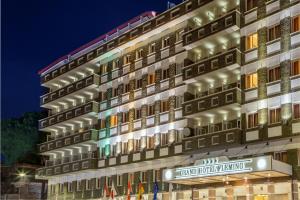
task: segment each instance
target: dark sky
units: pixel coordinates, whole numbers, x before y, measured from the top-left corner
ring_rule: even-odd
[[[65,55],[76,48],[109,31],[115,27],[140,14],[146,11],[154,11],[161,12],[165,10],[167,6],[167,0],[110,0],[106,1],[102,0],[75,0],[71,1],[63,0],[3,0],[2,5],[2,68],[1,87],[2,91],[1,98],[2,105],[1,118],[17,117],[28,111],[39,111],[39,97],[42,92],[37,71],[61,56]],[[181,0],[171,1],[178,4]]]

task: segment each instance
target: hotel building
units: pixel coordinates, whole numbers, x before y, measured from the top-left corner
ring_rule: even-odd
[[[143,184],[144,190],[143,199],[153,199],[154,182],[159,183],[158,199],[231,200],[300,200],[300,32],[300,0],[186,0],[160,14],[153,12],[146,12],[56,61],[40,71],[41,84],[47,91],[41,98],[41,107],[48,110],[49,116],[39,121],[40,131],[48,132],[48,140],[38,146],[41,154],[49,157],[44,166],[36,171],[36,177],[48,180],[48,199],[104,199],[104,188],[114,186],[117,193],[115,199],[127,199],[128,181],[132,186],[131,199],[137,199],[139,181]]]

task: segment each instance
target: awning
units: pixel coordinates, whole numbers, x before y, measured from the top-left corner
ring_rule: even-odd
[[[286,163],[279,161],[273,159],[272,156],[259,156],[261,157],[256,157],[234,160],[230,160],[226,157],[221,157],[205,159],[200,160],[196,161],[194,165],[190,166],[170,169],[165,169],[163,172],[163,181],[165,182],[190,185],[223,182],[238,181],[248,179],[255,179],[275,177],[284,177],[292,175],[292,166]]]

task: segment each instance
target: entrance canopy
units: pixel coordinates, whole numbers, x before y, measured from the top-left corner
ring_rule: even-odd
[[[238,181],[248,179],[254,179],[274,177],[281,177],[288,176],[292,175],[292,166],[290,165],[273,159],[272,156],[259,156],[261,157],[256,157],[234,160],[230,160],[226,157],[221,157],[205,159],[200,160],[196,161],[194,165],[190,166],[170,169],[165,169],[163,172],[163,181],[173,183],[184,184],[188,185],[201,184],[213,183],[229,181]]]

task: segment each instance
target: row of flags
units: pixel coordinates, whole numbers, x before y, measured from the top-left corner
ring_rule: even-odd
[[[111,190],[109,191],[107,184],[105,184],[103,192],[103,197],[109,197],[113,200],[117,194],[116,187],[115,189],[114,182],[112,182]],[[142,183],[139,179],[138,190],[137,199],[139,200],[143,200],[142,199],[144,192],[144,188]],[[159,189],[157,181],[155,181],[154,184],[153,191],[154,195],[153,196],[153,200],[157,200],[157,195],[159,191]],[[128,181],[127,188],[127,200],[130,200],[131,198],[132,193],[132,189],[130,181]]]

